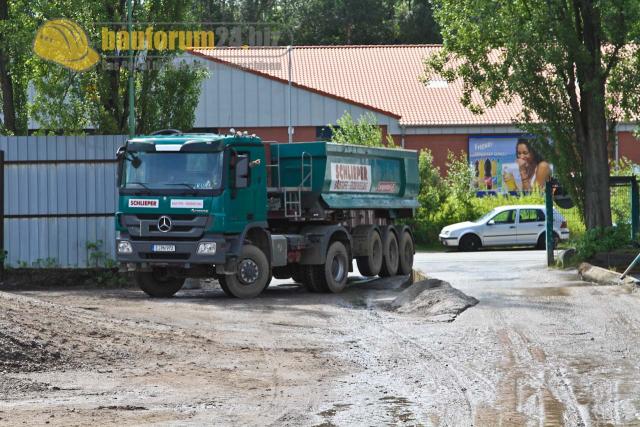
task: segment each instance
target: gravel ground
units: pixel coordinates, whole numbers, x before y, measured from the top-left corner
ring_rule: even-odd
[[[417,254],[416,265],[430,276],[442,279],[480,302],[450,322],[386,309],[402,290],[399,281],[377,281],[353,284],[342,295],[312,295],[297,286],[278,281],[258,299],[246,301],[225,298],[218,288],[182,290],[174,299],[152,300],[136,290],[59,289],[44,291],[0,292],[0,424],[107,425],[140,424],[303,425],[601,425],[640,424],[640,298],[618,287],[596,286],[579,281],[575,271],[545,270],[542,251]]]

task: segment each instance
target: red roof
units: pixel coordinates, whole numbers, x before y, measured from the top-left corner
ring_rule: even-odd
[[[424,126],[497,125],[513,124],[521,110],[521,103],[517,99],[510,104],[499,103],[495,108],[485,110],[484,114],[474,114],[461,105],[462,82],[447,83],[440,79],[436,79],[427,84],[419,80],[424,73],[424,59],[440,49],[440,45],[385,45],[381,46],[330,46],[294,47],[292,54],[292,81],[295,86],[361,106],[398,118],[401,125]],[[269,48],[248,48],[199,49],[192,51],[194,55],[236,67],[269,78],[288,83],[287,47]]]

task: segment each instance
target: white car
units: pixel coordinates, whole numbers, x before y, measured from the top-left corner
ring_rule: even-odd
[[[464,251],[474,251],[481,247],[494,246],[534,246],[540,249],[546,248],[545,237],[545,205],[512,205],[498,207],[476,220],[454,224],[444,227],[439,234],[439,238],[443,245],[450,247],[456,247]],[[554,248],[560,240],[569,239],[569,232],[566,221],[562,215],[554,209]]]

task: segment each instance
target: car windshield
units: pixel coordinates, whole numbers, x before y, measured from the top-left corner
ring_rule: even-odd
[[[167,189],[172,188],[190,190],[212,190],[221,188],[222,172],[222,152],[190,152],[186,153],[174,152],[132,152],[125,161],[123,180],[122,184],[124,188]]]
[[[494,209],[479,218],[471,222],[477,223],[481,223],[484,222],[495,215],[497,212],[498,214],[498,209]]]

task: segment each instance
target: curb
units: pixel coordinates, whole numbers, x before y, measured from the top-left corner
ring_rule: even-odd
[[[613,271],[592,265],[588,263],[581,263],[578,268],[578,272],[582,280],[606,286],[619,285],[632,292],[637,290],[640,285],[640,283],[637,279],[630,277],[620,280],[621,274]]]

